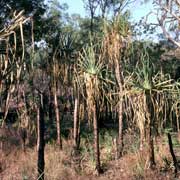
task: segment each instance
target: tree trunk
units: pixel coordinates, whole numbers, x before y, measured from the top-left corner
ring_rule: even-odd
[[[179,114],[177,109],[176,111],[176,119],[177,129],[178,137],[178,141],[180,141],[180,129],[179,118]]]
[[[75,150],[78,150],[79,149],[80,141],[80,129],[79,125],[80,127],[79,120],[79,95],[75,98],[74,113],[74,146]]]
[[[118,113],[118,120],[119,124],[118,133],[117,148],[118,152],[115,154],[117,154],[117,158],[120,158],[122,156],[123,150],[123,99],[122,95],[123,91],[123,79],[121,65],[120,65],[118,60],[119,59],[115,58],[115,71],[116,79],[118,84],[119,94],[120,94],[119,96]]]
[[[95,14],[91,13],[90,26],[90,32],[92,36],[93,34],[93,30],[94,26],[93,28],[94,23],[93,25],[94,19],[94,15]]]
[[[176,119],[177,123],[177,131],[179,135],[180,132],[179,119],[179,118],[177,115]]]
[[[49,121],[53,123],[53,107],[54,109],[53,103],[54,105],[53,100],[54,102],[53,95],[53,91],[51,87],[52,87],[50,84],[49,91],[49,105],[48,109],[49,107],[48,111]]]
[[[4,128],[6,124],[6,120],[9,109],[9,102],[11,95],[10,88],[11,90],[11,84],[8,90],[7,95],[5,102],[5,106],[4,115],[2,122],[2,128]]]
[[[152,169],[153,169],[156,164],[155,164],[154,149],[154,145],[152,131],[153,133],[152,129],[153,129],[152,125],[152,121],[150,118],[150,122],[148,124],[147,136],[148,140],[147,138],[148,146],[149,146],[148,149],[148,154],[149,168]]]
[[[145,127],[141,128],[140,129],[140,150],[143,150],[145,139],[145,130],[144,129]],[[145,125],[146,124],[142,125],[145,126]]]
[[[41,102],[40,103],[40,107],[37,112],[38,113],[37,118],[38,137],[37,147],[38,155],[38,178],[36,179],[43,180],[44,180],[44,168],[45,164],[44,157],[44,149],[45,145],[44,134],[44,106],[43,108],[44,104],[44,95],[42,94],[40,94],[40,98]]]
[[[123,105],[122,98],[121,98],[119,103],[118,112],[119,127],[118,132],[118,154],[117,158],[120,159],[118,158],[122,157],[124,143],[123,145]]]
[[[153,124],[154,126],[153,122],[154,120],[153,113],[154,115],[153,110],[153,106],[150,93],[149,91],[147,92],[145,92],[146,100],[147,112],[148,110],[147,115],[147,121],[148,119],[147,126],[147,135],[148,151],[148,160],[149,168],[152,169],[153,169],[156,164],[155,163],[154,150],[153,133],[153,127],[154,129]]]
[[[60,149],[62,149],[62,145],[61,132],[61,127],[60,120],[59,109],[57,95],[57,86],[55,83],[54,88],[54,100],[55,112],[56,118],[57,132],[57,143]]]
[[[174,171],[176,177],[178,169],[178,164],[173,148],[172,139],[170,133],[168,133],[168,138],[169,148],[173,161],[174,167]]]
[[[98,125],[97,118],[96,109],[96,105],[94,104],[92,108],[93,117],[93,121],[94,135],[94,148],[95,158],[96,164],[96,168],[98,175],[101,173],[102,173],[102,171],[100,163],[100,156],[99,141],[99,134]]]

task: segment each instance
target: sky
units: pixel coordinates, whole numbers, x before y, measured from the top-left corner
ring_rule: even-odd
[[[136,0],[135,3],[134,3],[130,5],[131,17],[131,22],[135,23],[140,21],[139,20],[143,17],[146,17],[148,13],[152,11],[153,10],[153,6],[152,1],[147,2],[149,3],[145,3],[141,4],[142,0]],[[68,12],[71,14],[75,13],[79,14],[83,17],[88,16],[87,12],[85,11],[84,4],[83,0],[61,0],[61,3],[67,3],[69,7]],[[135,37],[139,40],[151,40],[154,42],[158,42],[158,36],[155,34],[150,34],[147,36],[146,34],[142,34],[142,35]],[[157,23],[157,21],[155,15],[152,14],[148,16],[147,23]],[[161,33],[161,29],[159,28],[157,28],[156,33]]]
[[[62,0],[61,3],[67,3],[69,7],[68,12],[71,14],[75,13],[79,14],[84,17],[86,13],[84,7],[84,5],[83,0]]]
[[[137,0],[136,2],[131,5],[132,20],[135,21],[139,21],[141,18],[142,17],[147,15],[149,11],[150,12],[153,9],[152,2],[147,3],[145,4],[141,4],[140,1],[142,0]],[[67,3],[69,7],[68,11],[70,14],[77,13],[84,17],[85,16],[87,16],[87,13],[85,12],[83,0],[62,0],[61,3]],[[154,18],[151,14],[151,16],[149,16],[149,21],[155,21],[155,16]]]

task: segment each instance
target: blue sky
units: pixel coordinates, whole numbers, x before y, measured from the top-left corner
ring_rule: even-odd
[[[135,3],[131,4],[130,8],[131,12],[131,18],[132,22],[139,22],[140,19],[145,16],[151,11],[153,10],[153,6],[152,1],[149,1],[149,3],[141,3],[142,0],[136,0]],[[68,12],[71,14],[76,13],[81,15],[82,16],[87,16],[87,13],[85,12],[83,0],[62,0],[61,3],[67,3],[69,7]],[[146,36],[146,35],[137,36],[136,38],[141,39],[150,39],[156,42],[158,38],[157,37],[154,33],[153,35]],[[156,23],[157,21],[155,15],[152,14],[148,16],[147,24],[148,23]],[[162,31],[160,30],[162,29],[158,28],[156,33],[160,33]]]
[[[131,7],[132,19],[135,21],[141,20],[139,19],[144,16],[153,9],[152,2],[150,2],[146,4],[140,4],[141,0],[137,0],[136,2],[131,5]],[[69,7],[68,13],[69,12],[70,14],[75,13],[77,13],[81,15],[82,16],[83,16],[87,15],[85,11],[84,6],[83,0],[62,0],[61,3],[67,3]],[[153,21],[155,21],[155,16],[154,18],[151,14],[151,16],[149,16],[149,20],[152,22]]]
[[[68,12],[72,14],[72,13],[76,13],[82,15],[80,16],[85,16],[85,12],[83,0],[63,0],[59,2],[63,3],[67,3],[69,7]]]

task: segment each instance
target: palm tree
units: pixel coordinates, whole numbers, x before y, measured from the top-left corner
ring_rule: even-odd
[[[79,113],[80,107],[79,109],[80,103],[80,95],[79,90],[76,84],[74,88],[75,89],[74,92],[75,90],[74,95],[75,93],[74,97],[75,95],[74,106],[74,112],[73,116],[74,128],[73,136],[74,140],[74,148],[76,152],[79,148],[80,144],[80,118]]]
[[[57,50],[59,49],[56,49],[53,55],[52,68],[52,77],[53,75],[52,80],[53,78],[52,82],[52,86],[54,99],[54,104],[56,120],[57,132],[57,143],[60,149],[62,149],[62,145],[61,132],[61,126],[59,110],[58,97],[57,92],[58,92],[59,76],[59,64],[58,60],[56,56],[57,56]]]
[[[167,75],[162,76],[162,73],[156,73],[153,69],[153,64],[145,48],[140,51],[144,51],[141,53],[140,62],[142,64],[137,64],[137,67],[135,68],[133,73],[126,77],[125,82],[126,91],[124,92],[131,100],[135,118],[140,130],[140,138],[141,140],[140,145],[141,149],[144,145],[144,139],[148,145],[148,168],[153,168],[155,165],[154,146],[154,142],[153,137],[154,139],[155,124],[159,119],[157,118],[160,111],[156,109],[162,108],[157,105],[158,101],[157,96],[162,96],[166,93],[171,94],[178,93],[178,85]]]
[[[130,31],[129,26],[129,22],[128,24],[127,18],[121,15],[117,15],[112,23],[108,24],[105,30],[104,47],[104,51],[108,56],[109,59],[108,63],[112,68],[115,72],[115,76],[117,84],[118,98],[118,109],[117,107],[118,115],[118,119],[119,125],[117,141],[117,150],[118,150],[117,154],[117,158],[121,158],[123,151],[123,90],[124,83],[123,70],[123,63],[124,56],[123,51],[124,53],[126,49],[128,49]]]
[[[5,110],[2,125],[3,127],[5,124],[5,120],[9,110],[9,101],[15,89],[15,88],[19,83],[20,77],[22,73],[22,68],[25,62],[24,63],[25,47],[24,36],[23,27],[26,22],[30,20],[30,18],[26,18],[24,15],[24,11],[23,10],[19,12],[14,12],[12,17],[11,18],[12,23],[9,24],[2,29],[0,31],[0,94],[2,90],[2,88],[6,89],[7,93],[5,103]],[[20,32],[20,37],[17,37],[16,32],[18,29]],[[19,42],[19,46],[17,46],[17,42]],[[18,47],[21,46],[20,50]]]
[[[102,91],[104,81],[106,80],[103,78],[104,65],[101,56],[97,56],[95,47],[91,44],[90,46],[84,49],[80,56],[77,67],[77,82],[82,93],[84,92],[83,88],[84,90],[85,88],[85,94],[82,95],[85,96],[87,100],[88,116],[90,121],[93,121],[93,125],[94,143],[94,153],[96,165],[96,169],[98,174],[102,172],[102,170],[100,162],[100,157],[99,136],[99,130],[98,125],[97,110],[99,107],[99,102],[102,95],[103,89]]]

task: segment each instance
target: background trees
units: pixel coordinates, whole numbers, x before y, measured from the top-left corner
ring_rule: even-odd
[[[105,170],[104,166],[110,161],[115,159],[123,166],[121,159],[131,156],[137,154],[142,154],[146,163],[142,165],[144,169],[152,169],[160,162],[159,149],[158,138],[165,138],[163,133],[170,130],[174,132],[179,131],[179,77],[176,73],[177,57],[169,53],[175,46],[171,44],[158,43],[147,41],[138,41],[135,37],[137,30],[130,21],[128,5],[134,1],[88,0],[84,2],[90,17],[83,18],[78,15],[70,16],[66,11],[68,5],[53,1],[45,5],[43,1],[14,1],[2,2],[3,7],[0,15],[2,30],[0,36],[3,41],[0,46],[5,47],[1,52],[0,72],[1,98],[1,112],[6,118],[11,107],[17,112],[17,116],[12,123],[8,117],[4,124],[10,132],[13,128],[17,133],[24,119],[28,125],[22,127],[27,131],[29,142],[25,142],[30,151],[36,144],[38,149],[38,178],[44,179],[46,176],[45,163],[48,167],[48,151],[44,148],[47,143],[47,149],[54,147],[53,152],[57,152],[58,156],[67,153],[65,162],[57,163],[60,167],[63,163],[79,171],[87,167],[93,167],[99,175]],[[179,20],[174,14],[178,9],[178,1],[156,1],[155,5],[158,9],[158,22],[167,38],[177,46],[179,42],[178,26]],[[167,57],[174,58],[173,63],[167,62]],[[6,140],[2,142],[9,142],[10,134]],[[145,25],[146,30],[151,25]],[[87,166],[91,162],[95,164]],[[24,11],[17,12],[23,8]],[[133,146],[138,147],[133,150]]]
[[[179,13],[179,8],[180,2],[175,0],[171,0],[169,1],[158,1],[154,3],[158,6],[157,16],[158,22],[162,30],[165,37],[175,45],[179,47],[180,47],[179,42],[179,21],[180,21],[178,13]]]

